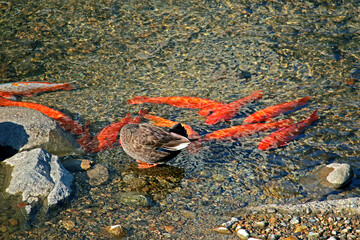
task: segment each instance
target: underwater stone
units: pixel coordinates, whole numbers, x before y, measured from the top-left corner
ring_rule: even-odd
[[[123,192],[125,193],[121,193],[117,196],[119,201],[124,204],[127,205],[134,205],[139,206],[146,207],[150,206],[151,202],[151,200],[147,197],[139,193],[135,192]]]
[[[87,174],[89,178],[89,183],[91,186],[95,186],[100,185],[105,182],[109,179],[109,174],[108,169],[104,166],[100,164],[96,164],[93,168],[87,171]]]
[[[318,178],[321,182],[322,184],[331,188],[338,189],[343,187],[347,185],[351,180],[354,175],[354,174],[353,170],[349,164],[332,163],[332,164],[327,165],[316,172],[316,174]]]

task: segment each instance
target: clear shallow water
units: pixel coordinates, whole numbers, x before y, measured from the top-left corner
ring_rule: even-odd
[[[145,173],[134,170],[135,163],[119,147],[96,154],[80,156],[102,164],[110,169],[110,179],[106,184],[94,187],[87,184],[84,174],[76,174],[76,193],[73,201],[48,217],[40,218],[30,230],[35,236],[45,232],[51,237],[66,233],[70,236],[83,236],[116,222],[126,225],[130,239],[153,237],[168,232],[162,228],[168,224],[177,226],[172,235],[195,236],[211,236],[209,230],[221,217],[240,207],[270,203],[295,203],[313,200],[333,199],[359,195],[357,182],[341,192],[325,189],[306,178],[320,165],[334,162],[349,163],[355,170],[359,169],[359,103],[359,9],[358,2],[342,4],[335,1],[291,3],[250,1],[244,4],[203,2],[191,3],[186,2],[167,4],[160,2],[85,1],[60,3],[44,1],[30,2],[1,2],[1,82],[26,81],[76,82],[76,91],[49,93],[23,100],[43,104],[60,110],[83,123],[89,119],[92,123],[91,130],[94,134],[110,123],[120,120],[127,112],[136,113],[141,106],[126,105],[126,101],[135,95],[158,96],[198,96],[228,103],[258,90],[266,92],[264,98],[241,109],[237,117],[228,122],[210,126],[204,125],[204,118],[197,115],[196,110],[175,108],[167,105],[151,105],[151,114],[186,123],[202,134],[241,123],[244,117],[261,108],[311,95],[311,103],[300,110],[279,118],[291,117],[296,121],[304,119],[315,109],[319,109],[320,121],[308,129],[300,139],[283,148],[267,152],[257,151],[257,143],[269,133],[257,134],[234,143],[228,142],[203,143],[202,151],[194,156],[185,151],[169,163],[170,168],[151,170]],[[152,199],[151,207],[144,213],[135,207],[123,204],[116,196],[123,192],[140,192]],[[76,225],[74,232],[47,228],[66,218],[75,219]],[[7,223],[4,231],[10,230],[16,236],[22,236],[23,232],[15,230],[22,224],[10,228]],[[128,175],[144,181],[137,187],[132,187]],[[11,216],[12,207],[3,210],[3,217]],[[85,209],[93,211],[84,214]],[[141,229],[138,225],[148,226]]]

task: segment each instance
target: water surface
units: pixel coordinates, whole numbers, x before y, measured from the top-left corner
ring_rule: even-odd
[[[356,182],[343,190],[335,192],[307,179],[320,165],[335,162],[350,164],[356,171],[360,168],[359,97],[360,76],[359,55],[359,3],[355,1],[305,1],[298,3],[284,1],[244,1],[240,4],[231,2],[203,1],[192,2],[182,1],[128,1],[106,0],[100,1],[13,1],[0,3],[1,19],[0,82],[27,81],[76,82],[77,90],[43,94],[22,100],[43,104],[62,111],[80,122],[91,121],[91,133],[95,134],[110,123],[120,120],[128,111],[135,115],[141,106],[129,105],[125,101],[136,95],[157,96],[196,96],[228,103],[262,89],[265,94],[263,99],[244,107],[232,121],[209,126],[204,124],[204,118],[196,114],[196,110],[175,108],[167,105],[151,105],[151,114],[188,124],[202,135],[215,130],[240,124],[247,115],[265,107],[312,95],[311,104],[278,119],[292,118],[296,121],[304,119],[315,109],[319,110],[320,120],[295,141],[286,147],[264,152],[257,149],[258,142],[269,133],[262,133],[233,142],[205,142],[200,153],[193,155],[185,151],[163,168],[140,171],[136,169],[134,161],[118,147],[100,153],[81,156],[106,166],[110,171],[110,180],[101,186],[90,186],[85,173],[75,174],[76,180],[74,187],[76,194],[71,202],[25,226],[20,215],[13,216],[14,208],[1,209],[2,218],[16,218],[20,224],[2,223],[1,232],[17,238],[28,236],[51,238],[58,236],[70,238],[97,238],[103,236],[100,230],[112,224],[121,224],[128,230],[128,239],[196,238],[228,238],[212,234],[210,229],[230,215],[231,211],[246,206],[254,206],[270,203],[294,203],[359,196],[360,192]],[[149,208],[124,204],[119,196],[128,192],[142,194],[152,201]],[[72,220],[76,226],[67,230],[62,223],[66,220]]]

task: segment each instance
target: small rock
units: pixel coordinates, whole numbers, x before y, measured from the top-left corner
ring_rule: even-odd
[[[195,218],[196,217],[196,213],[192,211],[186,210],[182,210],[180,211],[183,216],[191,218]]]
[[[298,217],[293,217],[290,222],[290,224],[295,225],[295,224],[299,224],[300,222],[300,218]]]
[[[237,228],[236,226],[235,232],[237,236],[241,239],[246,240],[250,237],[250,233],[245,229],[244,229],[239,226]]]
[[[317,239],[321,236],[319,235],[321,234],[313,232],[309,232],[307,236],[307,238],[311,240],[312,239]]]
[[[94,162],[90,160],[82,159],[68,159],[63,161],[62,162],[62,163],[66,169],[72,172],[76,172],[85,171],[90,169]]]
[[[133,192],[124,192],[119,194],[118,194],[117,198],[122,204],[129,205],[133,205],[145,207],[149,207],[151,203],[151,200],[147,197],[139,193]]]
[[[254,227],[259,228],[264,228],[269,224],[267,222],[263,221],[258,221],[260,222],[255,222],[254,225]]]
[[[238,218],[234,217],[229,220],[229,221],[222,224],[221,225],[230,229],[234,223],[238,222],[240,220]]]
[[[100,185],[108,180],[109,176],[109,175],[108,171],[106,167],[100,164],[96,164],[93,169],[88,170],[87,173],[87,174],[89,178],[89,183],[91,186],[95,186]]]
[[[231,235],[232,233],[227,227],[223,226],[220,226],[213,229],[213,230],[218,233],[221,234],[227,235]]]
[[[331,188],[338,189],[343,187],[350,183],[352,178],[354,174],[353,170],[349,164],[332,163],[332,164],[327,165],[316,171],[315,174],[321,183],[326,186]]]
[[[124,228],[120,225],[112,225],[114,226],[109,226],[104,229],[110,234],[116,237],[121,238],[125,236],[126,234],[126,232]]]
[[[15,219],[12,218],[10,219],[9,220],[10,225],[15,226],[18,224],[18,221]]]
[[[268,236],[268,240],[275,240],[279,239],[279,236],[275,234],[269,234]],[[297,240],[296,238],[295,240]]]
[[[80,167],[84,170],[88,170],[93,166],[94,162],[90,160],[84,159],[80,159],[81,163]]]
[[[59,223],[59,225],[64,227],[65,229],[70,230],[74,228],[75,227],[75,223],[73,221],[69,220],[60,220]]]
[[[304,225],[301,225],[296,227],[294,232],[297,233],[302,232],[308,230],[308,227]]]

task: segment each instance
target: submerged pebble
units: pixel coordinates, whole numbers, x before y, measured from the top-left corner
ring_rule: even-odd
[[[126,230],[120,225],[111,225],[113,226],[109,226],[104,229],[110,234],[118,238],[121,238],[125,236],[126,234]]]
[[[315,173],[318,178],[323,185],[336,189],[342,188],[343,187],[347,185],[351,181],[353,176],[354,176],[354,172],[350,165],[348,164],[332,163],[332,164],[325,165],[327,166],[321,168]]]

